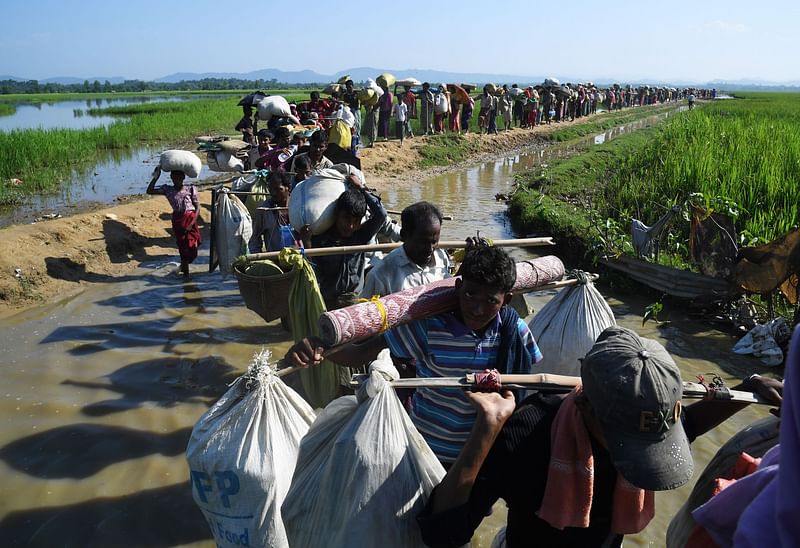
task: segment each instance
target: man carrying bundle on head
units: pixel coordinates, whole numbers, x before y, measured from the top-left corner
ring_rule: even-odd
[[[681,403],[683,385],[678,367],[660,343],[639,337],[634,331],[614,325],[605,330],[583,360],[581,370],[582,384],[565,397],[534,394],[516,405],[512,392],[466,393],[478,415],[471,433],[453,466],[433,492],[418,520],[427,546],[455,547],[465,545],[497,499],[502,497],[508,506],[508,520],[502,547],[543,546],[620,547],[624,534],[640,532],[654,516],[654,491],[675,489],[690,480],[694,466],[688,443],[747,405],[730,401],[702,401],[683,409]],[[754,375],[742,386],[779,405],[783,383]]]
[[[403,246],[392,251],[387,255],[367,274],[362,296],[369,299],[375,295],[382,296],[450,277],[450,259],[444,250],[436,248],[440,236],[442,216],[437,207],[431,203],[422,201],[411,205],[402,210],[400,237],[403,242]]]
[[[351,344],[338,351],[329,358],[343,365],[358,365],[372,360],[381,349],[388,347],[396,364],[402,368],[410,363],[415,367],[417,378],[461,376],[494,368],[503,373],[531,373],[535,363],[541,360],[542,356],[526,324],[508,304],[516,277],[516,264],[504,250],[494,247],[478,246],[468,249],[459,271],[462,278],[456,281],[459,305],[455,311],[435,315],[396,327],[361,345]],[[410,414],[413,422],[444,466],[452,465],[469,436],[477,413],[462,389],[422,389],[415,390],[410,402]],[[292,365],[303,367],[319,363],[324,349],[319,339],[307,338],[295,344],[287,353],[286,357]]]
[[[377,197],[368,192],[362,181],[355,174],[346,178],[350,185],[338,198],[335,204],[335,220],[333,226],[325,232],[316,236],[311,236],[310,227],[302,227],[300,232],[305,248],[315,248],[365,245],[376,235],[386,219],[386,212]],[[329,311],[355,303],[364,285],[365,255],[363,251],[315,257],[313,264],[321,294]],[[368,208],[370,212],[369,220],[362,222]]]

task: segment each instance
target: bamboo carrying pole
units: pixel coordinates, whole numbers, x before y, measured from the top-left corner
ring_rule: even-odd
[[[506,374],[500,376],[501,387],[512,389],[527,389],[551,392],[569,392],[582,381],[580,377],[551,374]],[[686,399],[706,399],[710,401],[730,401],[739,403],[773,405],[774,404],[751,392],[727,389],[711,389],[702,384],[691,382],[683,382],[683,392],[682,397]],[[474,374],[468,374],[462,377],[443,377],[399,379],[391,382],[392,387],[396,389],[409,388],[461,388],[468,389],[477,387]],[[352,387],[356,387],[367,379],[368,375],[354,375],[350,383]]]
[[[287,211],[289,207],[257,207],[256,210],[269,211]],[[401,215],[403,211],[393,210],[386,209],[387,214],[396,215]],[[443,215],[442,218],[443,220],[452,221],[454,217],[447,215]]]
[[[309,248],[304,250],[305,256],[320,256],[362,252],[383,251],[390,251],[403,245],[401,241],[394,243],[316,248]],[[527,238],[504,240],[494,240],[493,245],[497,247],[523,247],[552,246],[556,244],[551,237],[542,237],[538,238]],[[466,247],[466,242],[462,240],[440,241],[436,247],[446,249],[457,249]],[[255,260],[274,259],[278,257],[280,252],[266,252],[268,253],[249,254],[245,256],[247,260]]]

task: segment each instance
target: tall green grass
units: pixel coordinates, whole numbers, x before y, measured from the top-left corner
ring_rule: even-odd
[[[0,116],[7,116],[15,113],[16,109],[15,105],[11,104],[5,103],[0,102]]]
[[[754,94],[742,100],[716,102],[668,121],[647,145],[630,156],[606,187],[606,201],[621,210],[634,213],[647,222],[660,216],[665,205],[686,200],[691,193],[701,192],[706,198],[722,197],[733,201],[743,210],[738,221],[738,228],[761,241],[770,240],[794,228],[800,221],[798,190],[800,186],[800,94]]]

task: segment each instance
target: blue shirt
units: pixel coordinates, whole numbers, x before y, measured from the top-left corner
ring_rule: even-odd
[[[445,313],[397,327],[384,333],[384,338],[393,356],[402,359],[414,359],[416,363],[416,374],[417,378],[442,377],[462,377],[467,374],[495,368],[502,372],[505,365],[499,367],[496,363],[500,343],[501,325],[499,313],[481,337],[468,327],[453,313]],[[415,425],[439,459],[446,463],[454,462],[469,435],[477,414],[461,388],[442,389],[419,388],[414,393],[411,404],[411,417]],[[526,323],[519,318],[517,327],[534,364],[541,361],[542,355]]]

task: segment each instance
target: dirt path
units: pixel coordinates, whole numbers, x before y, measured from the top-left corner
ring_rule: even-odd
[[[7,316],[25,308],[72,294],[93,284],[129,273],[153,256],[174,255],[177,262],[177,250],[171,235],[170,208],[164,197],[143,195],[125,203],[67,217],[0,229],[0,316]],[[470,134],[466,137],[477,144],[476,152],[460,164],[423,170],[417,168],[421,159],[419,148],[426,142],[424,137],[409,138],[401,148],[397,141],[382,142],[361,152],[362,166],[370,186],[380,189],[398,185],[417,184],[437,174],[458,169],[532,146],[547,132],[581,122],[566,122],[528,130],[516,129],[491,136]],[[209,221],[210,192],[201,192],[202,220]],[[208,225],[203,230],[204,241],[208,241]],[[149,173],[142,173],[143,189]],[[204,266],[194,265],[194,271],[201,271]]]

